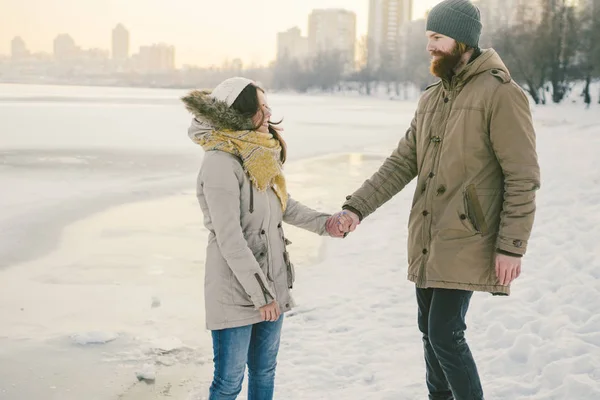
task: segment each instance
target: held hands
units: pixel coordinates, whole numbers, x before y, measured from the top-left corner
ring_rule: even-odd
[[[261,318],[262,316],[263,321],[267,321],[274,322],[278,320],[280,316],[281,312],[278,304],[277,301],[273,301],[273,302],[260,308]]]
[[[327,231],[330,236],[339,238],[344,237],[348,232],[353,232],[360,223],[359,217],[351,211],[345,210],[332,215],[327,221],[326,226]]]

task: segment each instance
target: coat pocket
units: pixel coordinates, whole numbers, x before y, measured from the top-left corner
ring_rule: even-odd
[[[280,222],[278,226],[279,231],[283,245],[284,250],[283,255],[284,263],[286,268],[287,280],[287,285],[289,289],[292,289],[295,281],[295,270],[293,265],[291,262],[289,254],[287,250],[287,245],[290,245],[292,242],[286,238],[282,227]]]
[[[258,263],[261,269],[268,279],[272,281],[269,265],[268,255],[267,253],[268,251],[266,238],[262,231],[257,230],[253,231],[245,232],[245,238],[247,242],[248,246],[252,252],[254,257]]]
[[[290,260],[289,255],[289,254],[286,249],[283,254],[285,265],[286,265],[287,279],[287,284],[289,289],[292,289],[295,281],[295,270],[293,265]]]
[[[231,273],[230,280],[231,301],[233,305],[248,307],[252,307],[253,303],[249,295],[248,295],[239,281],[233,273]]]
[[[489,232],[488,226],[484,212],[478,197],[475,185],[471,184],[472,185],[467,186],[464,196],[465,202],[466,213],[474,228],[478,232],[483,235],[485,235]]]

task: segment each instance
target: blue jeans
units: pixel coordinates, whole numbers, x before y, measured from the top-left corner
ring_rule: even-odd
[[[209,400],[235,400],[240,392],[242,387],[246,364],[248,365],[248,400],[269,400],[273,399],[275,372],[280,341],[280,337],[283,320],[283,313],[276,322],[263,322],[246,326],[212,331],[214,358],[214,377],[209,393]]]
[[[468,291],[448,289],[417,289],[418,315],[418,325],[423,337],[426,366],[426,379],[430,400],[483,400],[483,393],[476,365],[464,335],[466,328],[465,319],[472,293]]]

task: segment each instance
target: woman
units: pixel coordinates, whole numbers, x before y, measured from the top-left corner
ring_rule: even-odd
[[[214,355],[214,377],[210,390],[209,400],[235,399],[241,390],[246,363],[249,371],[248,400],[268,400],[273,398],[275,369],[284,313],[294,305],[290,292],[294,282],[294,267],[290,262],[286,246],[290,242],[284,237],[282,221],[321,235],[326,235],[329,215],[312,210],[289,197],[282,168],[286,158],[286,146],[274,124],[269,121],[271,113],[263,90],[250,80],[236,77],[224,81],[212,91],[194,91],[182,99],[187,108],[195,117],[189,130],[189,137],[206,151],[197,181],[197,195],[204,217],[204,224],[210,232],[205,269],[205,299],[207,328],[212,331]],[[329,224],[332,236],[340,237],[340,232],[332,227],[336,224]]]

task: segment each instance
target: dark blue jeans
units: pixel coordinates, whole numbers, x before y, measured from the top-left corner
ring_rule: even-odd
[[[430,400],[483,400],[483,393],[476,365],[464,335],[466,328],[465,318],[471,297],[473,293],[469,291],[446,289],[422,289],[416,288],[418,307],[418,326],[423,335],[426,369],[426,379]]]
[[[263,322],[241,327],[212,331],[214,358],[214,377],[210,389],[209,400],[235,400],[240,392],[242,387],[246,364],[248,365],[248,400],[269,400],[273,399],[276,362],[280,341],[280,337],[283,320],[283,313],[276,322]]]

